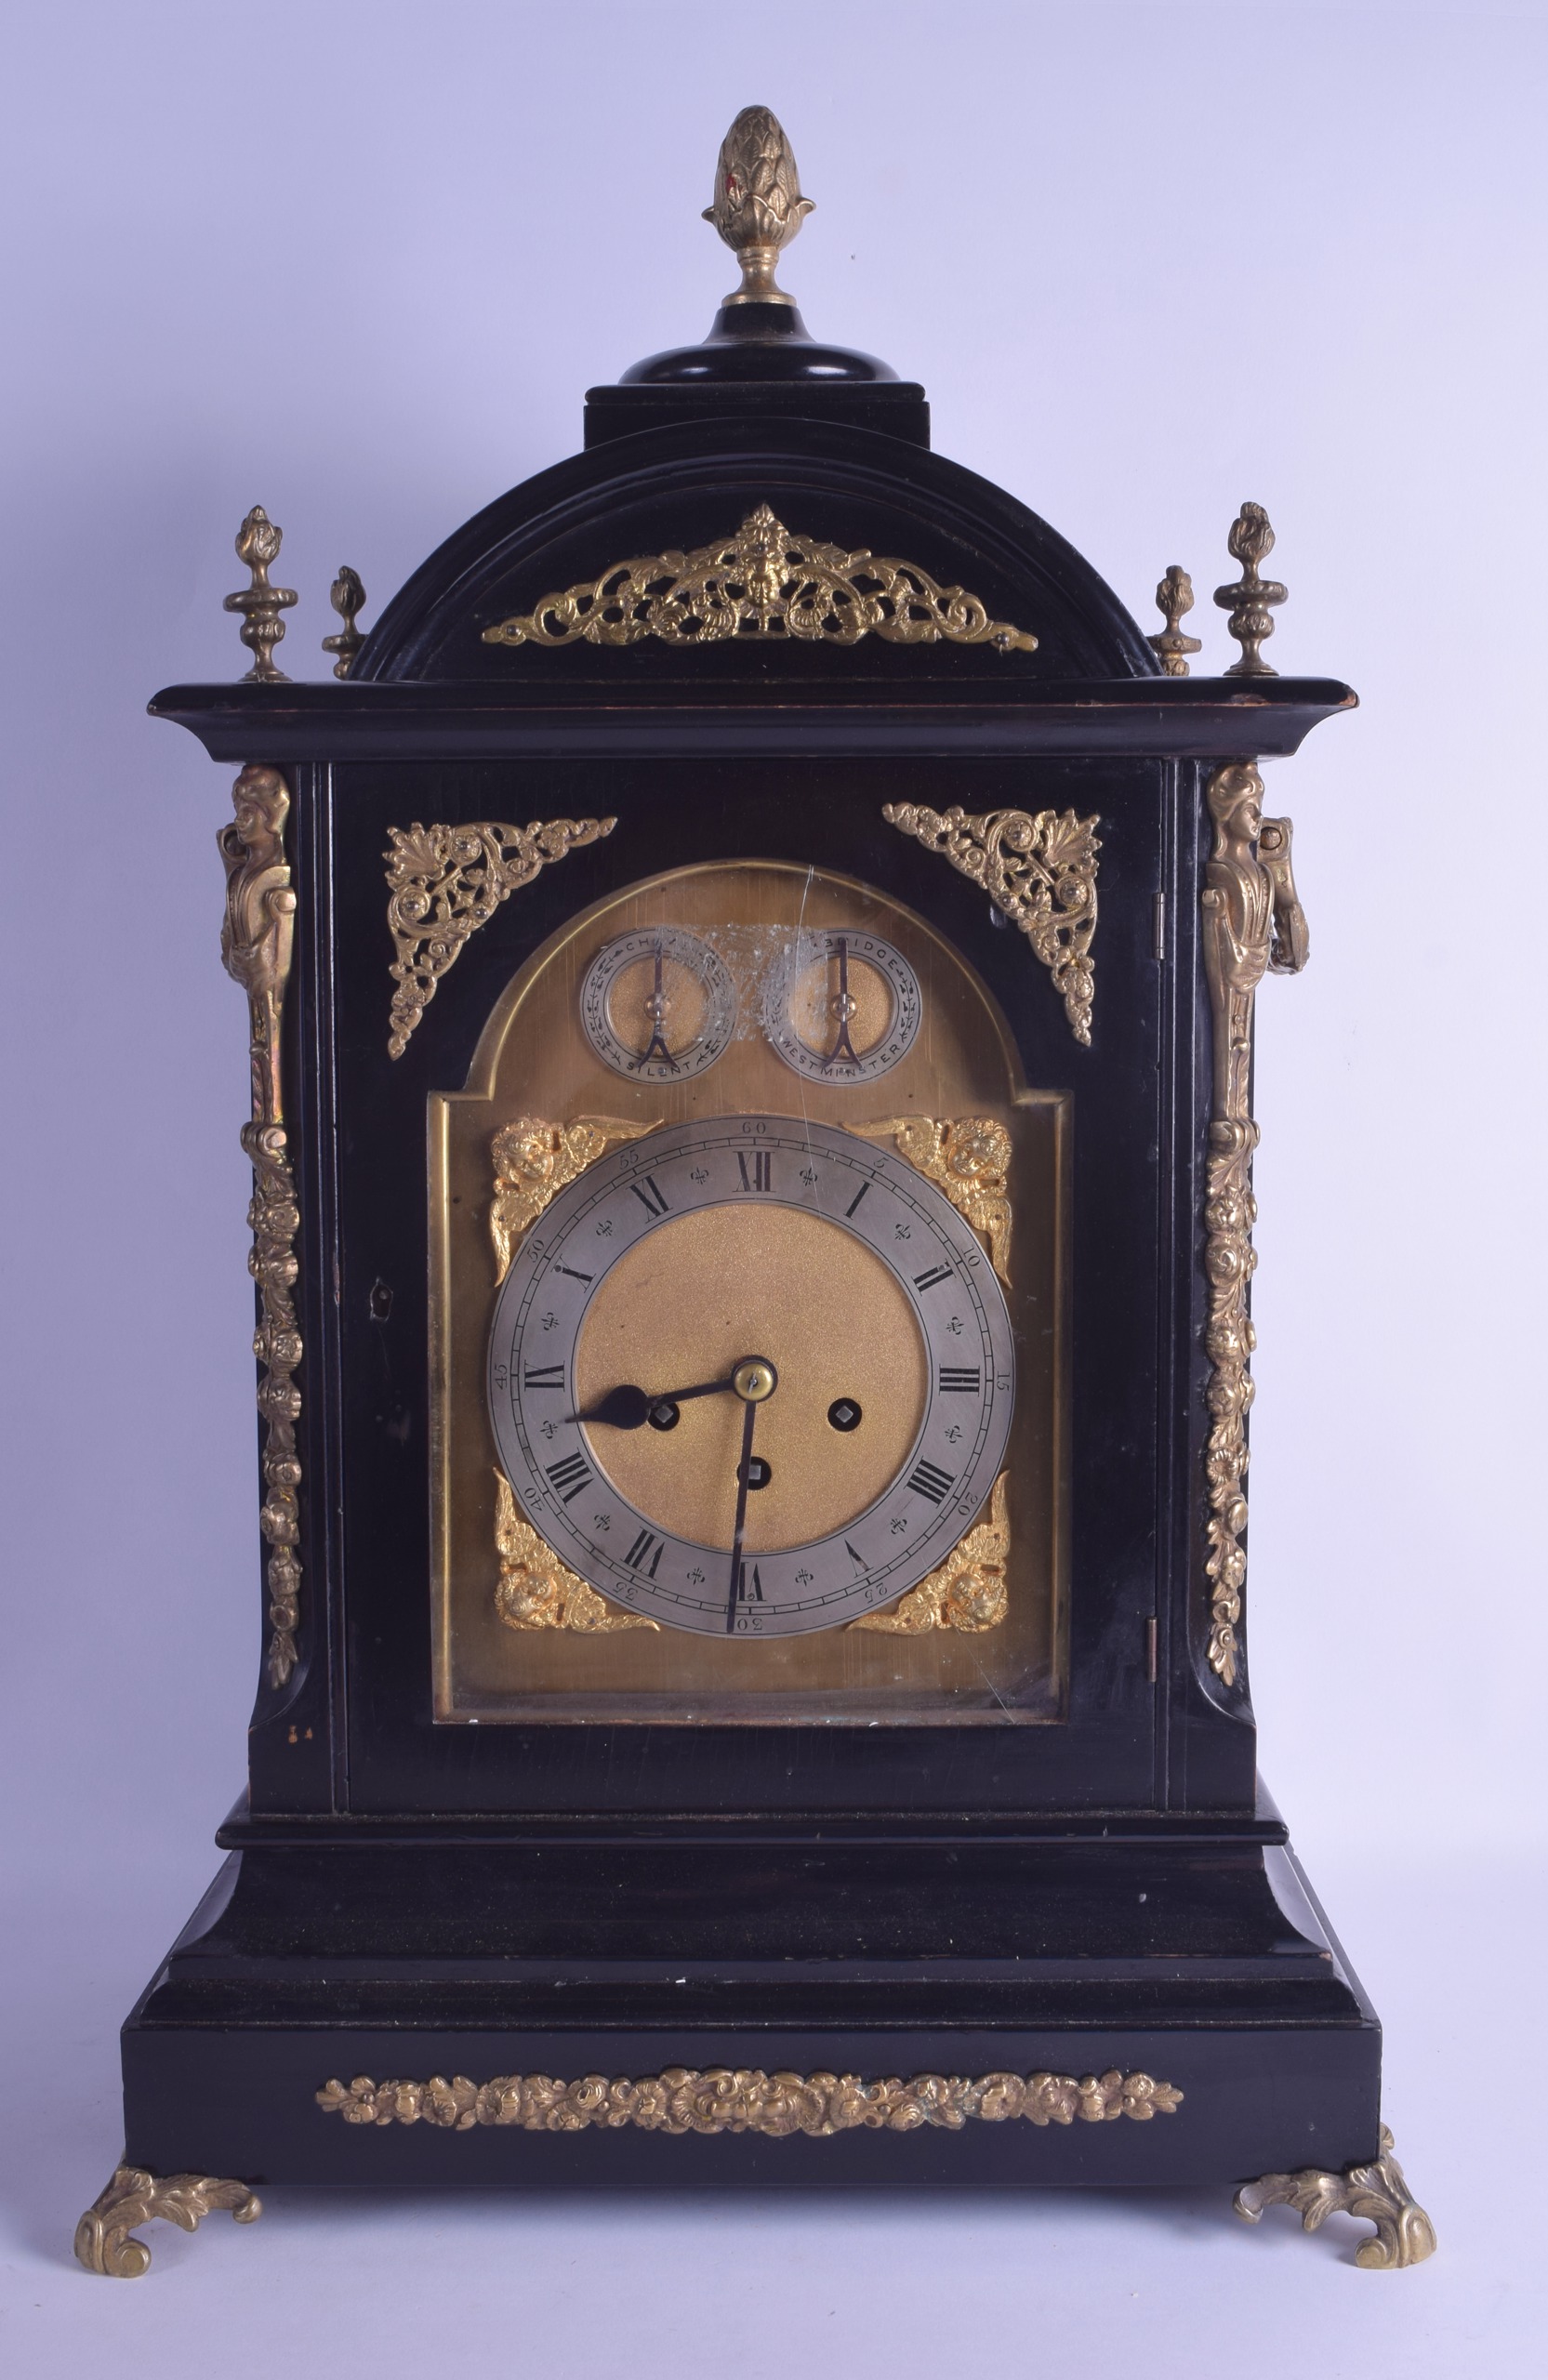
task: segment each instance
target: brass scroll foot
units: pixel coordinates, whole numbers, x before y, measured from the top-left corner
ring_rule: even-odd
[[[1436,2242],[1431,2220],[1411,2196],[1393,2151],[1393,2135],[1384,2124],[1380,2131],[1381,2156],[1371,2164],[1352,2166],[1341,2175],[1310,2167],[1294,2174],[1270,2174],[1238,2190],[1234,2202],[1236,2212],[1249,2222],[1258,2222],[1265,2206],[1284,2202],[1297,2209],[1306,2232],[1316,2230],[1331,2212],[1343,2212],[1373,2221],[1377,2231],[1357,2249],[1355,2263],[1367,2269],[1393,2269],[1419,2263],[1433,2254]]]
[[[139,2278],[152,2263],[151,2251],[132,2234],[136,2228],[155,2218],[169,2220],[192,2234],[205,2216],[217,2209],[230,2210],[237,2223],[251,2223],[261,2214],[261,2202],[245,2183],[189,2174],[160,2178],[144,2170],[120,2165],[92,2207],[82,2216],[74,2236],[74,2254],[86,2271],[117,2278]]]

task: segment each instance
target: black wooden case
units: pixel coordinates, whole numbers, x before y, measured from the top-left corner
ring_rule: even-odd
[[[1211,1014],[1199,937],[1212,770],[1285,753],[1353,694],[1326,680],[1172,678],[1091,566],[1008,495],[928,451],[922,392],[906,385],[747,377],[656,382],[592,392],[586,452],[504,496],[450,539],[390,603],[343,683],[172,688],[152,708],[198,734],[214,759],[284,772],[297,925],[283,1049],[298,1198],[302,1591],[294,1673],[258,1693],[247,1792],[220,1832],[226,1866],[125,2029],[128,2162],[265,2180],[689,2185],[1220,2182],[1377,2156],[1379,2030],[1259,1785],[1244,1656],[1229,1683],[1209,1660],[1205,1168],[1211,1117]],[[1028,1081],[1070,1099],[1070,1574],[1061,1707],[1047,1724],[999,1727],[451,1726],[432,1720],[429,1601],[426,1100],[461,1083],[489,1010],[515,971],[574,911],[658,870],[749,854],[843,870],[903,901],[967,956],[1012,1024]],[[1037,648],[736,635],[716,643],[506,648],[483,631],[625,557],[678,554],[730,534],[761,504],[798,536],[910,562],[1037,638]],[[1164,2083],[1169,2105],[1029,2121],[881,2116],[832,2128],[615,2117],[425,2113],[430,2078],[649,2078],[747,2076],[1042,2078]],[[385,850],[390,826],[606,815],[616,829],[539,873],[468,941],[399,1059],[389,1058]],[[898,803],[1096,813],[1102,843],[1091,1046],[1077,1042],[1046,969],[977,884],[882,819]],[[327,2084],[412,2084],[419,2095],[347,2122]]]

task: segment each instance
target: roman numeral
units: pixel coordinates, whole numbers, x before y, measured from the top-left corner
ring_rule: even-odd
[[[634,1183],[630,1185],[635,1196],[640,1198],[647,1213],[656,1217],[668,1211],[668,1203],[653,1177],[647,1174],[642,1183]]]
[[[962,1393],[982,1394],[982,1374],[978,1368],[952,1368],[939,1367],[938,1386],[941,1393]]]
[[[566,1504],[582,1491],[591,1477],[589,1466],[578,1453],[573,1452],[547,1469],[547,1475],[560,1493],[562,1501]]]
[[[763,1596],[758,1567],[753,1565],[749,1582],[748,1566],[745,1562],[740,1565],[735,1599],[739,1601],[763,1601]]]
[[[589,1285],[593,1281],[595,1276],[561,1263],[556,1263],[552,1270]]]
[[[926,1461],[920,1460],[906,1482],[907,1487],[933,1504],[941,1503],[953,1483],[953,1475]]]
[[[947,1265],[939,1265],[914,1277],[915,1289],[922,1291],[951,1277],[952,1268]]]
[[[650,1530],[644,1527],[639,1534],[625,1557],[626,1565],[638,1572],[645,1565],[645,1575],[654,1580],[665,1543]]]
[[[853,1201],[845,1210],[846,1219],[853,1218],[861,1202],[872,1185],[868,1181],[862,1183]]]
[[[546,1367],[528,1368],[523,1371],[523,1383],[524,1390],[544,1389],[561,1389],[563,1383],[564,1368],[563,1364],[556,1364]]]
[[[768,1192],[772,1189],[771,1173],[772,1159],[768,1152],[759,1151],[752,1154],[750,1174],[748,1154],[738,1150],[737,1157],[741,1185],[744,1192]]]

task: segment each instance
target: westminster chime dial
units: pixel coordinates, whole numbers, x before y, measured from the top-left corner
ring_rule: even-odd
[[[887,1072],[908,1052],[920,1027],[921,1006],[919,980],[902,952],[874,934],[847,928],[815,933],[800,932],[766,974],[763,1003],[763,1026],[775,1051],[798,1073],[812,1079],[843,1083],[869,1083]]]

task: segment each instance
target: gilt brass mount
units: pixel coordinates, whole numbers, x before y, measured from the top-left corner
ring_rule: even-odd
[[[1257,1210],[1251,1188],[1251,1163],[1260,1134],[1250,1111],[1252,1018],[1256,990],[1266,972],[1296,972],[1307,960],[1308,932],[1290,871],[1291,823],[1262,817],[1263,783],[1255,765],[1237,761],[1215,771],[1205,788],[1216,835],[1201,896],[1203,957],[1212,1016],[1213,1094],[1206,1173],[1204,1263],[1210,1290],[1205,1344],[1211,1367],[1206,1393],[1211,1420],[1205,1455],[1208,1504],[1206,1572],[1211,1596],[1208,1659],[1226,1686],[1237,1682],[1246,1552],[1241,1540],[1249,1520],[1244,1483],[1249,1459],[1247,1419],[1254,1396],[1249,1360],[1257,1342],[1249,1309],[1249,1289],[1257,1261],[1250,1236]]]
[[[1076,1039],[1089,1046],[1095,980],[1092,948],[1097,919],[1097,817],[1079,819],[1073,811],[1030,813],[1013,809],[971,816],[957,805],[941,813],[922,804],[884,804],[881,816],[984,887],[996,908],[1027,936],[1039,959],[1050,969]]]
[[[944,588],[919,564],[830,545],[787,530],[767,504],[760,504],[732,535],[687,553],[673,549],[614,562],[596,578],[545,595],[529,614],[510,616],[482,631],[484,643],[557,647],[579,642],[624,647],[652,637],[671,645],[713,643],[742,636],[790,638],[848,648],[874,633],[883,641],[906,645],[989,644],[1003,653],[1035,651],[1038,640],[1030,632],[991,618],[982,601],[957,586]]]
[[[439,985],[473,932],[493,917],[503,900],[536,879],[543,866],[612,833],[617,821],[610,818],[535,822],[523,827],[487,821],[458,827],[413,824],[408,831],[389,827],[390,847],[385,854],[389,890],[388,922],[398,955],[389,971],[397,987],[391,1000],[389,1054],[400,1058]]]
[[[294,1295],[298,1268],[295,1249],[300,1215],[284,1118],[281,1038],[284,998],[291,966],[296,897],[283,841],[290,798],[284,777],[272,768],[250,766],[241,771],[233,788],[234,819],[217,837],[228,881],[220,952],[227,971],[249,995],[251,1117],[241,1139],[253,1168],[254,1192],[247,1219],[254,1236],[248,1266],[259,1289],[261,1316],[253,1349],[265,1367],[257,1399],[267,1426],[262,1465],[265,1493],[259,1526],[271,1550],[268,1567],[270,1636],[265,1669],[271,1686],[283,1686],[296,1665],[301,1572],[298,1554],[300,1467],[296,1433],[302,1399],[294,1376],[302,1355]]]
[[[1397,2269],[1423,2261],[1434,2253],[1437,2241],[1428,2215],[1415,2202],[1394,2153],[1393,2134],[1383,2123],[1380,2130],[1380,2155],[1370,2165],[1355,2165],[1339,2173],[1311,2167],[1292,2174],[1272,2173],[1237,2191],[1234,2210],[1248,2222],[1258,2223],[1266,2206],[1282,2202],[1295,2208],[1307,2233],[1318,2229],[1330,2213],[1341,2212],[1373,2222],[1376,2235],[1361,2243],[1354,2262],[1365,2269]]]
[[[1195,598],[1190,575],[1175,563],[1170,566],[1156,590],[1156,602],[1165,622],[1164,630],[1146,639],[1161,664],[1165,675],[1184,679],[1189,675],[1188,656],[1201,650],[1201,641],[1184,632],[1179,623],[1193,609]]]
[[[138,2227],[157,2218],[166,2220],[192,2233],[208,2213],[228,2209],[237,2223],[253,2223],[261,2213],[261,2201],[245,2183],[188,2173],[162,2178],[141,2168],[120,2166],[76,2227],[73,2254],[87,2271],[112,2278],[139,2278],[152,2262],[150,2249],[131,2235]]]
[[[856,1128],[867,1137],[892,1137],[899,1153],[946,1194],[958,1210],[988,1244],[993,1269],[1007,1289],[1011,1288],[1010,1255],[1012,1216],[1009,1194],[1010,1136],[1004,1126],[987,1117],[944,1119],[918,1117],[891,1118]]]
[[[350,565],[342,565],[330,589],[330,603],[344,622],[341,630],[322,640],[323,650],[335,655],[334,675],[340,680],[347,679],[354,657],[365,641],[356,626],[357,615],[366,601],[366,594],[358,574]]]
[[[917,1634],[939,1628],[971,1633],[981,1633],[1002,1623],[1010,1607],[1006,1573],[1011,1545],[1004,1473],[995,1482],[986,1517],[970,1529],[947,1559],[891,1607],[850,1621],[850,1628],[898,1634]]]
[[[754,106],[741,110],[723,139],[717,161],[713,202],[703,213],[735,256],[743,274],[738,288],[722,301],[728,306],[755,302],[791,305],[793,301],[774,278],[780,253],[796,236],[814,204],[801,195],[796,161],[782,126],[767,107]]]
[[[1216,588],[1213,602],[1229,613],[1228,629],[1242,647],[1241,658],[1229,668],[1226,675],[1252,676],[1278,674],[1262,656],[1261,646],[1274,631],[1273,609],[1287,601],[1287,589],[1282,583],[1261,578],[1259,566],[1275,546],[1275,535],[1263,506],[1245,501],[1228,536],[1228,551],[1242,567],[1237,582]]]
[[[756,2132],[771,2137],[827,2137],[856,2128],[908,2133],[926,2125],[959,2131],[966,2122],[1024,2120],[1040,2127],[1171,2116],[1183,2100],[1183,2091],[1142,2072],[1087,2075],[991,2073],[973,2079],[931,2074],[867,2082],[854,2076],[674,2068],[638,2081],[592,2074],[570,2083],[541,2075],[500,2077],[480,2086],[463,2076],[415,2082],[331,2081],[315,2095],[318,2107],[356,2125],[425,2122],[458,2132],[487,2125],[555,2133],[628,2126],[672,2135]]]
[[[272,662],[272,650],[286,633],[282,610],[294,606],[298,599],[296,590],[271,586],[267,571],[278,559],[284,533],[271,522],[262,507],[255,505],[244,519],[234,544],[239,558],[250,570],[250,586],[224,598],[223,609],[242,615],[241,639],[254,655],[254,665],[245,674],[244,681],[288,682],[284,674]]]
[[[597,1635],[633,1628],[659,1632],[659,1623],[645,1616],[624,1612],[567,1567],[524,1517],[502,1472],[496,1471],[496,1549],[500,1563],[496,1593],[496,1609],[503,1625],[517,1630],[559,1629]]]

